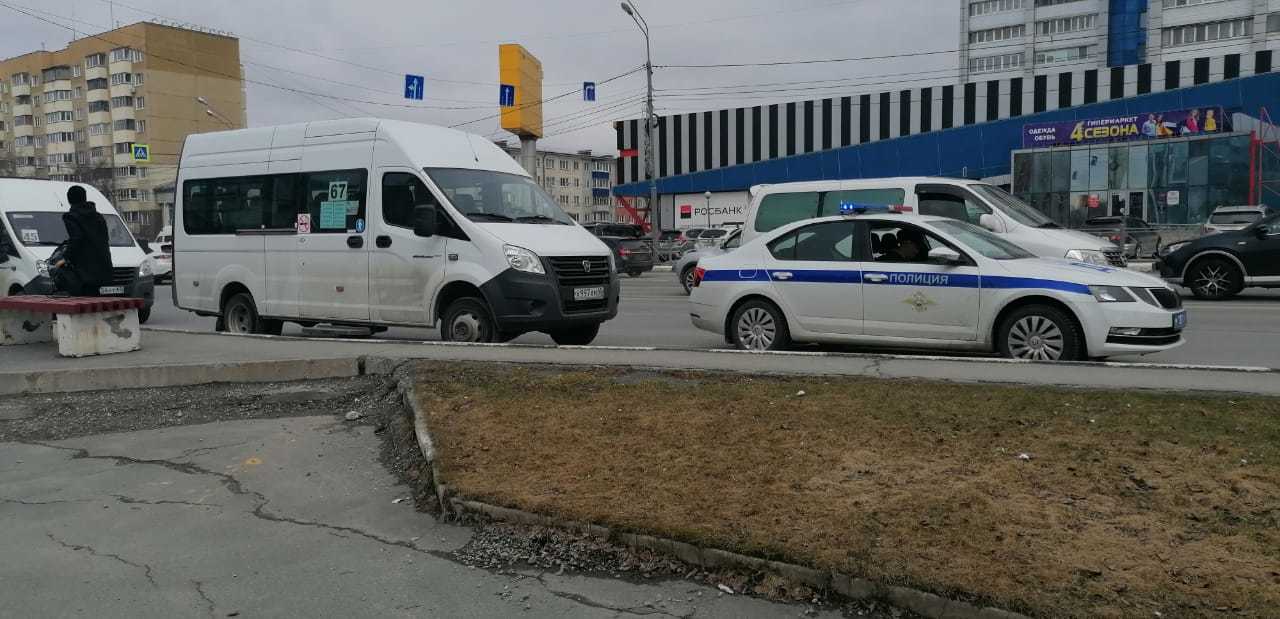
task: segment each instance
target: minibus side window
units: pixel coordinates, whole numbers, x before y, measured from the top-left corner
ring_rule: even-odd
[[[295,229],[301,202],[300,198],[299,175],[293,174],[281,174],[272,177],[272,190],[270,198],[267,204],[265,227],[269,229],[282,230]]]
[[[799,192],[795,193],[780,193],[767,195],[762,200],[757,213],[754,227],[757,232],[767,232],[788,224],[815,217],[817,213],[819,204],[819,194],[815,192]]]
[[[439,202],[420,179],[409,173],[394,172],[384,174],[382,183],[382,208],[383,220],[390,225],[410,229],[414,229],[414,208],[419,205],[434,205],[439,207]]]
[[[270,186],[269,177],[258,177],[189,180],[184,185],[184,198],[183,205],[184,227],[189,234],[197,235],[222,234],[235,234],[239,231],[260,230],[263,226],[264,206]]]
[[[356,222],[365,218],[367,171],[362,169],[305,173],[306,191],[304,195],[307,210],[311,217],[312,233],[354,233],[357,227]]]

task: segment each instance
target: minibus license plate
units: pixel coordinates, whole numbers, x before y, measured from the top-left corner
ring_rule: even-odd
[[[603,300],[605,297],[605,287],[590,287],[588,288],[574,288],[574,300],[578,301]]]
[[[1187,313],[1184,311],[1173,314],[1173,328],[1176,330],[1183,330],[1187,325]]]
[[[109,286],[105,287],[100,287],[99,292],[100,295],[120,295],[124,294],[125,290],[123,286]]]

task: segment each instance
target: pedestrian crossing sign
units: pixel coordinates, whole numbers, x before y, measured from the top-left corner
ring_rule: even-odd
[[[149,145],[145,144],[134,144],[132,147],[133,160],[136,162],[151,162]]]

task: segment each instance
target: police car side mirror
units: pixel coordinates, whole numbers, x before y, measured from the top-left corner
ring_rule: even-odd
[[[960,265],[964,264],[964,260],[959,253],[949,247],[942,246],[936,247],[930,250],[928,255],[931,261],[948,265]]]
[[[1004,229],[999,219],[992,214],[982,214],[979,219],[979,225],[984,228],[996,233],[1003,233]]]
[[[437,214],[435,205],[417,205],[414,210],[414,231],[417,236],[422,237],[431,237],[435,235],[437,231]]]

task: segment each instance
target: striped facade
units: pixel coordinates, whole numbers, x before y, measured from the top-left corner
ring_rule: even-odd
[[[927,87],[657,117],[656,135],[657,178],[665,178],[942,130],[1224,81],[1274,71],[1272,50],[1258,52],[1067,72],[1056,74]],[[641,119],[615,122],[618,150],[637,149],[639,156],[618,158],[617,182],[620,186],[643,180],[644,134]]]

